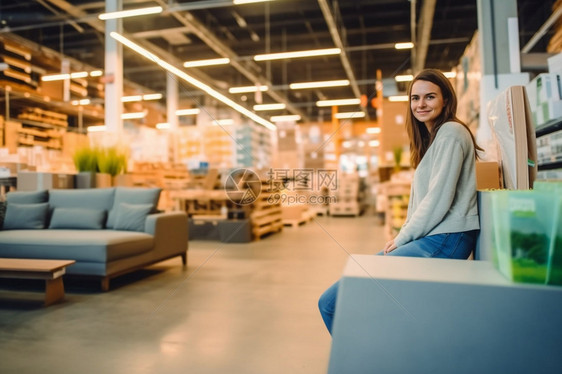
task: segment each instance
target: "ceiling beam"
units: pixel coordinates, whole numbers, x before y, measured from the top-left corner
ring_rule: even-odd
[[[157,0],[157,3],[169,12],[177,20],[185,26],[190,28],[191,32],[199,38],[219,55],[230,59],[230,64],[243,75],[252,83],[270,87],[274,85],[269,80],[264,77],[254,73],[250,69],[257,71],[261,70],[259,66],[252,61],[248,61],[245,65],[242,64],[238,55],[215,36],[213,32],[201,23],[189,12],[184,12],[180,13],[175,11],[173,7],[168,8],[166,2],[162,0]],[[287,109],[290,113],[300,115],[303,120],[308,120],[307,116],[293,105],[287,97],[269,88],[265,93],[276,101],[285,104]]]
[[[417,39],[414,48],[416,49],[414,53],[415,57],[412,63],[413,74],[415,75],[424,68],[430,40],[436,1],[437,0],[425,0],[423,3],[417,33]]]
[[[346,51],[342,38],[338,30],[334,17],[328,4],[326,0],[318,0],[319,5],[321,9],[325,20],[327,24],[334,43],[337,47],[341,49],[340,58],[348,79],[349,79],[351,88],[355,96],[358,98],[362,95],[358,87],[355,76],[348,57]]]

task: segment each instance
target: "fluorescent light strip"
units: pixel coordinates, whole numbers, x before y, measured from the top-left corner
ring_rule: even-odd
[[[75,72],[70,74],[70,78],[72,79],[83,78],[88,77],[89,73],[85,71],[81,72]]]
[[[199,114],[200,113],[200,109],[198,108],[194,108],[190,109],[182,109],[176,110],[175,114],[178,116],[195,115]]]
[[[321,100],[316,102],[316,105],[319,107],[340,106],[351,105],[359,105],[360,103],[360,99],[352,98],[354,99],[348,99],[328,100]]]
[[[377,134],[381,133],[381,128],[379,127],[369,127],[371,128],[367,128],[366,131],[367,134]]]
[[[124,96],[121,98],[121,102],[135,102],[142,101],[142,96],[140,95],[134,95],[130,96]]]
[[[171,73],[184,80],[190,84],[202,90],[211,96],[254,121],[262,125],[271,130],[276,130],[276,126],[270,122],[259,116],[218,92],[209,86],[192,77],[181,70],[165,61],[116,32],[111,32],[110,36],[134,51],[154,62]]]
[[[153,100],[159,100],[164,96],[160,93],[155,93],[153,94],[144,94],[142,97],[142,99],[146,101]]]
[[[409,100],[408,96],[406,95],[397,95],[395,96],[390,96],[388,97],[389,101],[394,102],[408,102]]]
[[[98,126],[91,126],[87,127],[87,131],[90,132],[101,132],[106,131],[106,126],[104,125],[100,125]]]
[[[336,113],[335,115],[335,118],[340,119],[350,119],[361,118],[365,117],[365,113],[363,112],[344,112],[340,113]]]
[[[162,12],[163,8],[160,6],[154,6],[156,7],[151,7],[135,9],[119,11],[99,14],[98,17],[101,20],[106,20],[113,19],[130,17],[137,16],[152,14],[157,14]]]
[[[170,129],[171,127],[169,123],[157,123],[156,126],[157,129],[164,130]]]
[[[281,59],[299,58],[308,57],[321,56],[341,54],[341,48],[330,48],[328,49],[308,50],[302,51],[286,52],[267,54],[256,55],[252,58],[256,61],[265,61]]]
[[[396,81],[399,82],[403,82],[412,81],[414,79],[413,75],[397,75],[395,78]]]
[[[52,81],[61,80],[70,79],[70,74],[52,74],[54,75],[50,75],[42,76],[41,79],[43,81]]]
[[[282,115],[278,116],[274,116],[270,117],[270,120],[273,122],[282,122],[297,121],[301,119],[301,116],[299,115]]]
[[[411,42],[404,42],[402,43],[395,43],[395,49],[412,49],[414,46],[415,45]]]
[[[97,77],[102,76],[103,72],[100,70],[94,70],[96,71],[92,71],[89,73],[91,77]]]
[[[371,140],[373,141],[369,141],[369,143],[368,143],[370,147],[376,147],[380,146],[380,141],[378,140]]]
[[[91,103],[90,99],[82,99],[80,100],[74,100],[70,103],[73,105],[89,105]]]
[[[229,93],[233,94],[236,93],[248,93],[257,92],[258,90],[262,92],[268,91],[268,86],[243,86],[239,87],[233,87],[229,89]]]
[[[329,87],[350,86],[350,80],[334,80],[332,81],[328,81],[308,82],[292,83],[288,86],[292,89],[297,89],[320,88]]]
[[[229,58],[217,58],[215,59],[210,59],[200,60],[188,61],[184,62],[183,66],[187,68],[207,66],[222,65],[231,63]]]
[[[278,103],[276,104],[262,104],[254,105],[253,108],[256,111],[277,110],[285,109],[286,105],[283,103]]]
[[[444,72],[445,77],[450,78],[455,78],[457,75],[457,73],[452,71],[448,72]]]
[[[121,119],[140,119],[145,117],[147,113],[143,112],[132,112],[130,113],[124,113],[121,115]]]

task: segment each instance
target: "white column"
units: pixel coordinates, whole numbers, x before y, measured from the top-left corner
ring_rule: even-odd
[[[120,33],[122,32],[122,19],[105,20],[105,77],[106,81],[105,86],[105,124],[108,132],[117,134],[117,138],[121,137],[123,129],[123,122],[121,118],[123,107],[121,100],[123,93],[123,60],[122,45],[110,36],[110,33],[114,31]],[[122,10],[122,0],[106,0],[106,12],[112,12]]]
[[[176,114],[176,110],[178,109],[178,83],[176,77],[171,74],[167,73],[166,105],[167,109],[167,122],[170,126],[170,138],[173,162],[177,162],[179,157],[178,150],[178,144],[176,135],[178,131],[178,118]]]
[[[510,58],[516,51],[510,51],[510,34],[515,33],[513,19],[517,17],[517,0],[477,0],[478,12],[478,24],[481,61],[480,104],[480,120],[476,136],[478,143],[486,149],[493,143],[491,129],[488,122],[487,109],[488,102],[495,98],[503,91],[512,85],[526,85],[530,79],[529,74],[512,70],[512,65]]]

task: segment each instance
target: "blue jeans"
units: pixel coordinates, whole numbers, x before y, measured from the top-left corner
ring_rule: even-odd
[[[476,241],[479,230],[473,230],[465,232],[441,234],[428,236],[415,240],[397,248],[391,252],[386,256],[394,256],[417,257],[438,258],[467,259],[475,248]],[[326,290],[321,296],[318,303],[319,309],[324,322],[331,335],[332,327],[336,306],[336,301],[339,285],[339,280]],[[376,255],[384,255],[382,251]]]

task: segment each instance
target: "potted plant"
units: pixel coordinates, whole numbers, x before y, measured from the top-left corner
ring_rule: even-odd
[[[76,188],[92,188],[96,186],[95,181],[96,181],[95,174],[97,170],[97,155],[95,150],[89,147],[85,147],[77,150],[73,155],[73,159],[77,172],[75,183]]]
[[[394,161],[395,163],[394,168],[395,172],[399,172],[401,169],[401,161],[402,157],[403,149],[402,147],[397,146],[393,148]]]
[[[124,152],[120,151],[116,146],[103,149],[99,149],[97,156],[97,165],[99,172],[98,176],[96,178],[99,182],[98,187],[103,184],[103,187],[109,187],[115,184],[114,180],[116,176],[125,172],[127,164],[127,158]]]

